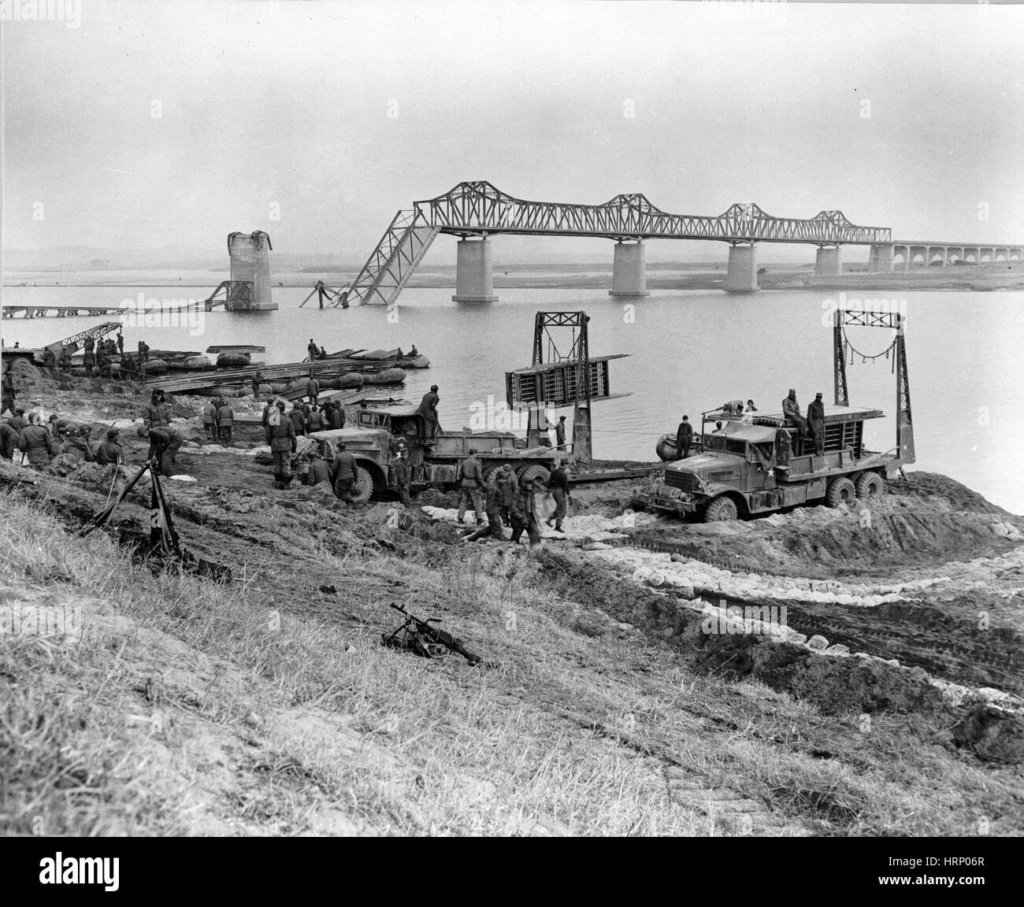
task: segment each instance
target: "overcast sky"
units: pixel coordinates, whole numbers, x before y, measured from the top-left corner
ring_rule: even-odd
[[[771,214],[806,217],[840,207],[855,224],[892,227],[898,239],[1024,242],[1024,11],[1020,7],[963,5],[780,5],[736,9],[708,3],[411,2],[83,2],[79,22],[4,22],[4,246],[90,245],[115,249],[185,243],[219,252],[229,231],[267,230],[277,251],[365,258],[397,209],[443,193],[461,180],[485,179],[520,199],[600,203],[620,192],[643,192],[656,206],[674,213],[718,214],[735,201],[754,201]],[[601,250],[600,240],[568,247]]]

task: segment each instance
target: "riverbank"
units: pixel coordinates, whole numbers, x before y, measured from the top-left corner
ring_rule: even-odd
[[[274,490],[270,467],[257,463],[258,430],[241,427],[231,448],[202,444],[194,400],[177,398],[174,411],[188,439],[177,466],[195,481],[165,481],[164,489],[185,548],[234,571],[228,586],[176,570],[153,570],[104,533],[77,538],[83,519],[102,508],[116,479],[111,469],[64,459],[48,474],[0,466],[0,560],[6,609],[80,609],[79,636],[0,635],[0,683],[8,711],[0,740],[8,780],[0,810],[4,830],[29,833],[38,819],[47,834],[384,834],[1019,835],[1023,734],[1011,683],[1021,675],[1024,593],[1020,536],[1024,523],[949,479],[917,473],[864,516],[814,507],[757,521],[700,526],[630,512],[635,482],[576,488],[566,539],[551,537],[539,551],[500,543],[466,544],[449,518],[455,495],[424,491],[409,512],[390,500],[351,510],[321,487]],[[97,427],[134,416],[142,398],[97,381],[52,382],[41,372],[24,398]],[[380,635],[396,626],[391,601],[442,623],[487,663],[477,668],[458,658],[426,660],[380,647]],[[730,616],[703,612],[700,600],[740,608],[774,602],[788,606],[788,635],[728,631]],[[138,492],[118,509],[115,529],[148,527],[149,493]],[[136,469],[145,454],[142,441],[125,432],[126,456]]]

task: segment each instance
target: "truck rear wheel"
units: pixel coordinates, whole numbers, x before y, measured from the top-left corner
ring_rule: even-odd
[[[727,521],[736,520],[738,517],[738,509],[736,503],[730,498],[724,496],[715,499],[708,504],[703,513],[703,522]]]
[[[356,466],[356,478],[352,492],[352,498],[354,503],[364,503],[369,501],[373,495],[376,489],[374,479],[372,474],[369,470],[362,466]]]
[[[862,499],[877,495],[885,494],[885,485],[884,480],[878,473],[872,472],[864,472],[856,478],[855,489],[857,498]]]
[[[491,464],[482,468],[482,481],[485,489],[489,489],[493,487],[497,475],[501,468],[501,466],[497,464]]]
[[[546,484],[550,476],[549,471],[543,466],[539,464],[532,464],[519,467],[516,472],[519,481],[520,487],[538,477],[542,478]]]
[[[833,479],[829,484],[826,491],[825,502],[828,507],[834,508],[842,504],[851,505],[856,498],[856,491],[853,482],[848,478],[844,476]]]

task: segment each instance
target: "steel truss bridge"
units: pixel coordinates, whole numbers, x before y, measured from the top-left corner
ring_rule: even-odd
[[[740,244],[760,242],[799,243],[823,245],[892,243],[890,228],[856,226],[840,211],[822,211],[809,219],[772,217],[755,204],[735,204],[719,216],[676,215],[659,210],[643,194],[620,194],[604,204],[592,205],[527,201],[505,194],[486,181],[461,182],[448,193],[432,199],[414,202],[412,209],[399,211],[347,292],[342,294],[332,305],[365,304],[392,304],[439,232],[463,237],[508,234],[600,237],[619,241],[652,239],[709,240]]]

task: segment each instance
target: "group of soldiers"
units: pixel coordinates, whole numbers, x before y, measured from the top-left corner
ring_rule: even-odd
[[[558,532],[564,532],[563,524],[571,497],[567,473],[561,464],[557,464],[546,479],[543,475],[527,476],[520,482],[510,463],[503,463],[489,485],[485,486],[476,449],[470,449],[468,457],[459,464],[457,478],[460,482],[459,523],[464,522],[467,509],[473,509],[479,526],[464,537],[464,541],[475,541],[488,537],[505,541],[504,528],[506,523],[511,527],[511,543],[518,544],[523,532],[527,533],[531,547],[541,544],[541,524],[543,517],[537,498],[550,493],[555,501],[556,509],[546,523]]]
[[[34,410],[26,415],[24,409],[19,407],[14,410],[14,415],[0,422],[0,459],[13,460],[16,452],[21,451],[23,463],[37,469],[45,469],[57,455],[66,455],[102,465],[117,465],[123,462],[123,453],[119,440],[119,432],[115,427],[106,431],[104,440],[96,442],[91,439],[92,428],[88,425],[75,423],[52,414],[45,425],[41,422],[40,412]]]
[[[118,332],[116,339],[86,339],[83,346],[83,365],[87,377],[105,377],[123,380],[134,380],[145,375],[145,364],[148,360],[150,347],[143,341],[139,340],[137,356],[124,354],[124,335]],[[44,367],[69,373],[72,366],[72,356],[74,349],[71,345],[63,344],[57,352],[47,346],[42,353]]]
[[[802,416],[795,389],[790,389],[787,397],[781,402],[785,425],[796,427],[800,438],[813,441],[816,456],[824,454],[825,436],[825,416],[822,392],[818,392],[815,399],[808,407],[806,417]],[[676,459],[683,459],[688,457],[692,445],[694,430],[687,415],[683,415],[676,434]],[[753,400],[747,400],[746,405],[738,400],[725,405],[721,411],[726,414],[747,416],[758,411]],[[788,448],[789,440],[787,432],[780,432],[780,443]],[[716,430],[722,428],[722,422],[716,422]]]

